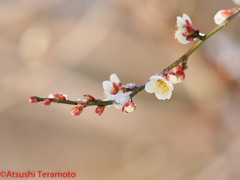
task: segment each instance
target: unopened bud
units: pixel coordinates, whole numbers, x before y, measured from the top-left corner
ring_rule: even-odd
[[[78,116],[82,113],[83,109],[78,107],[74,107],[76,108],[72,108],[71,113],[72,115],[77,116]]]
[[[48,106],[52,103],[53,99],[47,98],[48,99],[45,99],[41,102],[46,106]]]
[[[59,93],[55,95],[53,95],[56,100],[68,100],[68,95],[60,93]]]
[[[86,107],[86,102],[79,102],[77,105],[78,108],[82,109]]]
[[[28,101],[30,104],[33,104],[38,102],[38,98],[35,96],[31,97],[30,97]]]
[[[125,112],[126,111],[129,113],[133,112],[136,108],[136,104],[132,102],[127,102],[129,103],[126,103],[124,107],[125,108]]]
[[[177,78],[176,74],[173,72],[171,72],[167,74],[166,79],[167,80],[171,82],[173,84],[177,84],[178,79]]]
[[[124,114],[128,114],[128,113],[125,108],[126,107],[122,107],[122,111]]]
[[[101,105],[97,107],[95,111],[95,113],[99,116],[104,112],[105,106],[101,106]]]
[[[97,100],[95,98],[88,94],[86,94],[82,96],[87,99],[87,102],[95,102]]]

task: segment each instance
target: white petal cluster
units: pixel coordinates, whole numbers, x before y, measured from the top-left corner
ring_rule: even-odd
[[[145,88],[146,92],[151,93],[155,93],[156,97],[161,100],[170,99],[171,95],[172,95],[172,91],[174,90],[173,84],[169,81],[167,81],[164,77],[160,76],[159,76],[153,75],[155,76],[150,77],[150,81],[147,83],[146,82]]]
[[[187,37],[186,35],[188,34],[187,30],[187,26],[193,26],[192,23],[191,19],[190,18],[187,14],[183,14],[183,16],[182,17],[178,16],[177,19],[177,23],[176,21],[178,29],[175,33],[175,39],[178,39],[179,42],[183,44],[186,44],[190,42],[186,39]],[[195,38],[194,40],[196,40]]]
[[[103,81],[102,85],[103,85],[104,92],[106,95],[108,97],[113,89],[115,89],[114,84],[118,85],[118,86],[120,85],[121,87],[121,82],[116,74],[112,74],[110,77],[110,81],[106,80],[107,81]]]
[[[227,18],[226,14],[225,13],[226,10],[221,10],[219,11],[218,11],[214,17],[214,20],[217,25],[219,25],[224,22]]]

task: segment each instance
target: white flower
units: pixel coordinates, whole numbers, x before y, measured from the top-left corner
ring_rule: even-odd
[[[102,85],[103,85],[104,92],[107,97],[111,94],[117,94],[118,90],[118,88],[122,86],[122,83],[121,82],[116,74],[112,74],[110,77],[110,81],[103,81]]]
[[[178,43],[179,42],[183,44],[186,44],[190,42],[190,41],[187,40],[185,35],[184,37],[183,34],[181,30],[179,28],[175,33],[175,39],[178,39]]]
[[[233,0],[233,3],[237,4],[235,5],[240,5],[240,0]]]
[[[170,99],[171,95],[172,95],[172,91],[174,90],[173,84],[169,81],[167,81],[164,77],[160,76],[159,76],[153,75],[155,76],[150,77],[150,81],[145,85],[145,90],[149,93],[155,93],[156,97],[161,100]]]
[[[218,11],[214,17],[214,20],[217,25],[219,25],[226,20],[229,16],[229,14],[227,10],[223,10],[223,9],[219,11]]]
[[[193,29],[193,25],[192,22],[190,18],[187,14],[183,14],[183,16],[181,17],[178,16],[177,19],[177,25],[178,29],[175,33],[175,39],[178,39],[179,42],[183,44],[186,44],[190,42],[190,41],[197,40],[197,38],[194,38],[190,36],[196,31]]]

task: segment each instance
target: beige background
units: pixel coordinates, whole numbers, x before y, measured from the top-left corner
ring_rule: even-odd
[[[139,86],[147,81],[156,71],[160,71],[187,51],[194,43],[183,45],[174,39],[176,17],[186,13],[191,17],[195,28],[206,34],[215,27],[213,17],[218,10],[231,8],[235,5],[229,0],[65,0],[0,0],[0,91],[1,95],[0,108],[0,170],[23,172],[27,171],[64,172],[75,172],[78,180],[236,180],[240,180],[240,90],[239,86],[240,72],[240,18],[236,18],[232,23],[207,41],[190,57],[185,81],[175,86],[172,99],[160,102],[154,95],[143,92],[133,99],[137,106],[136,112],[126,115],[113,107],[106,108],[104,114],[99,117],[94,114],[95,107],[86,108],[79,117],[71,116],[70,111],[73,106],[57,104],[46,107],[40,103],[33,105],[27,103],[28,98],[33,95],[45,97],[52,93],[62,92],[69,95],[72,101],[87,93],[97,98],[103,98],[102,81],[109,79],[110,74],[117,73],[123,84],[134,82]]]

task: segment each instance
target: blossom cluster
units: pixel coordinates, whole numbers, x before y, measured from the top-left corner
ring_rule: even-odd
[[[124,114],[128,114],[136,110],[136,105],[131,98],[144,89],[149,93],[155,93],[155,95],[159,100],[163,100],[170,99],[172,95],[172,91],[174,90],[174,85],[182,82],[185,78],[185,71],[187,68],[186,64],[187,62],[186,58],[190,55],[186,53],[184,56],[165,69],[160,73],[156,73],[155,75],[151,76],[149,81],[138,88],[134,83],[129,83],[124,86],[116,74],[110,74],[110,80],[103,81],[102,86],[103,84],[104,98],[102,99],[96,99],[92,96],[88,94],[83,95],[83,99],[77,99],[77,101],[69,101],[68,95],[60,93],[54,94],[56,95],[51,94],[46,98],[41,98],[34,96],[29,98],[28,103],[33,104],[41,101],[45,106],[49,106],[52,102],[55,103],[62,103],[75,105],[77,106],[71,109],[71,114],[75,116],[79,116],[87,106],[96,105],[95,113],[99,116],[103,114],[106,106],[113,106],[118,109],[121,109]],[[182,17],[178,16],[177,18],[176,25],[178,29],[175,33],[175,37],[180,43],[185,44],[198,39],[203,42],[208,36],[195,29],[193,24],[190,18],[187,14],[183,14]],[[214,17],[214,20],[217,25],[223,26],[227,24],[230,16],[237,13],[239,14],[239,9],[235,8],[226,10],[222,9],[223,10],[218,11]],[[240,0],[233,0],[234,4],[240,5]]]
[[[155,93],[156,97],[161,100],[170,99],[172,92],[174,89],[173,83],[174,84],[176,84],[182,82],[185,78],[185,74],[184,69],[185,71],[186,67],[185,63],[182,62],[178,64],[178,66],[173,68],[170,72],[163,74],[156,73],[154,76],[150,77],[150,80],[147,84],[146,82],[145,88],[146,92],[151,93]]]
[[[104,95],[105,99],[102,100],[105,101],[109,101],[109,100],[113,101],[113,106],[117,108],[118,109],[122,109],[122,112],[126,114],[129,113],[133,112],[136,108],[136,105],[132,100],[131,96],[130,96],[132,92],[131,90],[135,88],[137,86],[133,83],[126,84],[124,87],[116,74],[112,74],[110,77],[110,81],[107,80],[102,83],[104,91]]]

